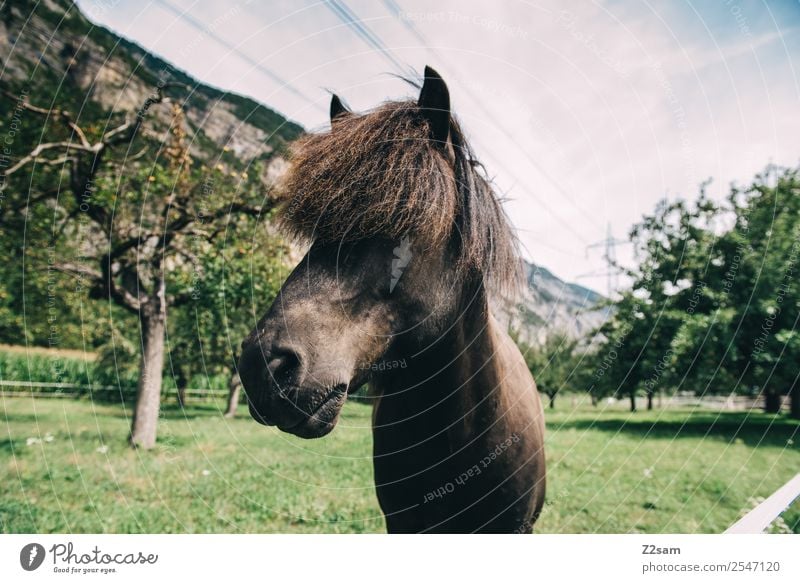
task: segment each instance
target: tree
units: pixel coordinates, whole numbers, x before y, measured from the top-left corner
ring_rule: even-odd
[[[579,369],[577,349],[579,341],[562,332],[558,331],[548,335],[542,345],[538,346],[521,345],[520,347],[529,369],[534,377],[539,390],[549,396],[549,408],[554,408],[557,394],[575,378]]]
[[[750,278],[747,284],[738,290],[737,328],[731,334],[736,353],[743,362],[740,366],[742,382],[748,387],[757,387],[765,397],[765,408],[770,412],[779,412],[781,395],[790,395],[790,415],[800,419],[800,395],[796,362],[800,362],[800,342],[798,342],[800,311],[800,184],[799,170],[768,167],[751,185],[743,189],[733,189],[728,200],[735,217],[735,227],[726,233],[728,256],[740,255],[740,270]]]
[[[136,401],[129,441],[134,446],[149,448],[155,445],[162,383],[168,308],[186,299],[173,293],[167,281],[176,274],[195,271],[199,266],[189,243],[208,246],[231,225],[240,229],[239,222],[265,216],[274,204],[257,176],[221,165],[196,169],[189,154],[182,105],[165,97],[161,84],[136,113],[110,129],[83,128],[68,111],[33,106],[25,95],[18,100],[18,107],[48,120],[43,131],[57,134],[49,141],[42,141],[3,172],[4,182],[29,166],[31,190],[17,208],[28,210],[34,205],[42,203],[58,218],[59,227],[53,235],[82,243],[58,247],[66,252],[55,261],[54,268],[72,275],[89,291],[90,297],[109,301],[138,318],[141,350]],[[162,104],[171,104],[170,124],[166,138],[144,128],[151,107]],[[38,168],[54,169],[58,180],[54,186],[51,173],[41,179],[35,173]],[[143,150],[133,153],[136,142],[143,142]],[[60,179],[65,179],[68,193],[62,193]]]
[[[604,390],[619,390],[625,386],[634,407],[634,392],[645,389],[650,407],[656,391],[692,388],[698,395],[742,393],[764,395],[766,411],[778,412],[782,394],[791,395],[791,415],[799,416],[798,373],[794,365],[800,357],[797,327],[800,310],[800,291],[797,278],[800,262],[800,181],[797,170],[770,167],[746,188],[733,187],[726,201],[717,204],[707,197],[704,184],[696,203],[663,202],[630,232],[640,265],[628,272],[633,287],[616,302],[613,318],[598,330],[604,339],[599,350],[600,362],[608,361],[612,352],[615,362],[602,372]]]
[[[586,361],[594,362],[594,366],[586,372],[591,375],[587,386],[595,403],[597,399],[607,396],[629,399],[631,412],[636,411],[636,398],[646,381],[645,348],[650,344],[652,320],[648,316],[650,305],[629,291],[624,293],[614,304],[613,314],[596,332],[595,337],[601,339],[593,349],[592,357]]]
[[[232,418],[236,415],[242,386],[241,380],[237,372],[236,374],[232,374],[229,383],[229,394],[224,417],[228,418]]]
[[[221,379],[229,391],[228,417],[233,416],[240,392],[240,385],[236,371],[239,344],[276,296],[288,272],[288,265],[283,259],[290,250],[282,239],[268,229],[260,228],[250,232],[231,230],[208,245],[204,240],[191,248],[196,260],[197,270],[185,271],[173,278],[173,291],[182,300],[173,311],[168,331],[169,361],[168,369],[175,380],[180,403],[186,403],[180,389],[191,383],[208,385]]]

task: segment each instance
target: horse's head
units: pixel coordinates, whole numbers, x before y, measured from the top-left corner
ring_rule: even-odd
[[[501,210],[486,183],[478,177],[458,126],[451,118],[447,85],[436,72],[428,67],[418,101],[389,103],[366,115],[352,114],[334,95],[331,105],[331,131],[304,137],[295,148],[284,186],[286,198],[280,220],[293,234],[311,242],[309,251],[285,282],[275,302],[243,343],[239,372],[249,400],[251,415],[258,421],[302,437],[319,437],[332,431],[348,392],[361,387],[373,372],[408,365],[390,360],[404,340],[415,346],[434,340],[457,310],[465,280],[484,278],[480,263],[513,268],[513,245]],[[470,215],[483,216],[481,220],[466,221]]]

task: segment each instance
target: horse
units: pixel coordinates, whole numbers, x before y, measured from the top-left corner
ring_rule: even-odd
[[[243,342],[238,369],[254,420],[302,438],[319,438],[333,431],[348,394],[368,383],[375,399],[372,420],[375,490],[389,533],[530,533],[543,505],[545,494],[544,419],[540,396],[519,349],[491,313],[491,300],[513,292],[521,283],[521,261],[516,238],[498,198],[451,111],[448,86],[436,71],[426,66],[418,100],[389,101],[362,115],[350,111],[336,94],[331,97],[329,131],[307,134],[291,147],[288,169],[280,186],[278,222],[289,238],[306,243],[308,251],[286,280],[273,304]]]

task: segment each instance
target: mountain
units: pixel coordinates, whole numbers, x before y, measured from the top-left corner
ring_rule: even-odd
[[[534,345],[542,342],[549,333],[561,331],[575,338],[584,337],[604,321],[608,314],[607,308],[601,307],[601,303],[605,298],[596,292],[580,285],[563,281],[546,268],[525,261],[524,270],[526,286],[520,298],[513,302],[503,302],[494,306],[495,316],[505,325],[515,330],[523,341]]]
[[[254,100],[205,85],[134,43],[124,39],[107,29],[89,22],[74,3],[68,0],[5,2],[0,9],[0,58],[2,69],[1,87],[6,93],[2,100],[25,94],[33,105],[66,109],[83,125],[110,125],[137,110],[161,83],[166,95],[182,103],[186,114],[187,134],[191,137],[192,155],[200,159],[241,169],[253,162],[262,162],[263,182],[270,185],[285,167],[283,152],[286,144],[302,134],[302,127]],[[524,340],[537,343],[550,331],[558,329],[575,336],[582,336],[603,320],[605,312],[595,309],[601,295],[577,285],[565,283],[543,267],[525,263],[527,285],[519,304],[495,306],[499,319],[516,329]],[[168,108],[151,108],[156,131],[166,132],[172,118]]]
[[[52,103],[70,111],[82,124],[95,122],[106,123],[140,109],[147,98],[161,85],[166,95],[182,103],[186,114],[188,135],[192,137],[192,154],[200,158],[237,166],[258,161],[263,162],[265,182],[279,170],[282,161],[280,154],[286,144],[303,133],[302,127],[254,100],[205,85],[134,43],[124,39],[107,29],[89,22],[74,3],[68,0],[5,2],[0,9],[0,59],[2,63],[2,86],[7,94],[26,95],[32,104],[47,108]],[[168,108],[152,108],[148,115],[155,116],[164,130],[171,119]]]

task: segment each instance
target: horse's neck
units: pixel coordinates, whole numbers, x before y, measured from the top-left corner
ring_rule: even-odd
[[[501,354],[497,324],[491,316],[485,294],[481,293],[464,307],[446,331],[434,342],[424,345],[405,347],[402,354],[395,355],[405,363],[404,368],[397,368],[375,380],[376,387],[382,396],[378,406],[384,421],[394,419],[401,421],[419,416],[422,424],[447,428],[447,432],[454,440],[476,426],[492,422],[491,416],[501,409],[499,402],[502,398]]]

